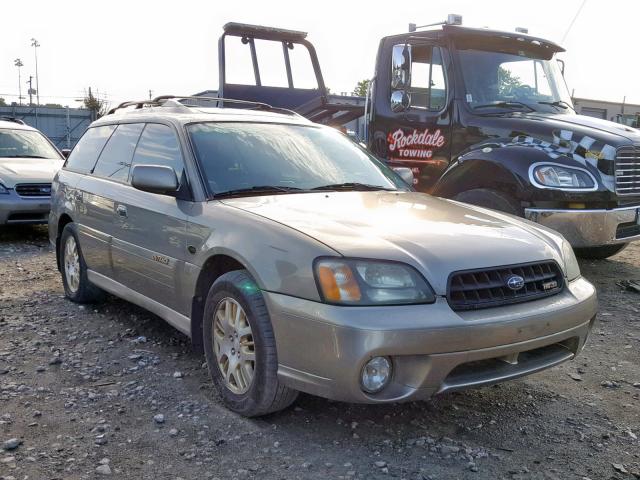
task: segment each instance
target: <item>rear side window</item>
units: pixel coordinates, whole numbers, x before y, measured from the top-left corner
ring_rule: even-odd
[[[128,178],[132,157],[144,125],[141,123],[137,124],[123,124],[119,125],[104,148],[93,171],[93,175],[121,182],[126,182]]]
[[[107,141],[115,129],[116,125],[106,125],[88,129],[76,145],[70,155],[65,164],[65,168],[82,173],[86,173],[92,170],[96,161]]]
[[[133,157],[132,165],[144,164],[149,165],[158,165],[171,167],[175,170],[178,180],[182,175],[184,167],[178,139],[174,131],[171,127],[160,124],[147,124],[140,138]]]

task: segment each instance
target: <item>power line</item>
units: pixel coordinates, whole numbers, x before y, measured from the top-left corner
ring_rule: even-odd
[[[560,43],[564,44],[565,41],[574,24],[581,12],[585,5],[587,0],[583,0],[583,1],[569,25],[567,29],[564,34]]]

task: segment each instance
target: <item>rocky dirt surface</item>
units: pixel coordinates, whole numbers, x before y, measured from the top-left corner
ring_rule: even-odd
[[[287,411],[259,419],[245,419],[226,411],[217,398],[201,356],[191,351],[188,339],[151,314],[113,297],[101,305],[79,306],[64,299],[60,278],[43,227],[0,230],[0,479],[27,480],[116,478],[121,479],[386,479],[606,479],[640,479],[640,294],[621,290],[615,282],[621,279],[640,279],[640,245],[631,247],[609,261],[582,262],[583,274],[597,285],[601,303],[600,319],[583,354],[577,360],[530,377],[489,388],[440,396],[429,402],[382,406],[347,405],[304,395]]]

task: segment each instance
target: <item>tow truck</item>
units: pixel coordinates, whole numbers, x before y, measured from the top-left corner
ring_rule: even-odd
[[[449,15],[446,21],[419,27],[411,23],[408,32],[381,38],[374,72],[366,98],[359,102],[341,101],[339,96],[330,95],[324,81],[317,53],[306,32],[228,22],[219,41],[219,97],[263,102],[276,107],[290,109],[314,121],[339,126],[364,116],[366,148],[393,167],[412,170],[414,187],[419,191],[520,216],[558,231],[566,237],[580,257],[605,259],[619,252],[631,242],[640,239],[640,131],[624,125],[576,114],[564,78],[564,63],[556,56],[565,50],[554,42],[528,34],[523,28],[513,32],[464,27],[460,15]],[[294,62],[306,62],[313,71],[314,85],[303,85],[296,79]],[[242,60],[254,71],[251,81],[240,82],[228,72]],[[258,55],[267,46],[281,51],[281,79],[275,61],[263,62]],[[242,54],[227,56],[228,44],[232,40],[244,46]]]

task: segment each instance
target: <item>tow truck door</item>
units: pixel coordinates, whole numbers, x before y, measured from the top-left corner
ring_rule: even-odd
[[[369,146],[376,155],[387,160],[391,167],[410,167],[414,174],[414,185],[418,190],[428,192],[449,165],[452,122],[453,96],[449,58],[446,49],[435,41],[431,42],[427,39],[409,37],[403,42],[396,39],[395,43],[384,47],[379,57],[374,94],[374,102],[369,131]]]

